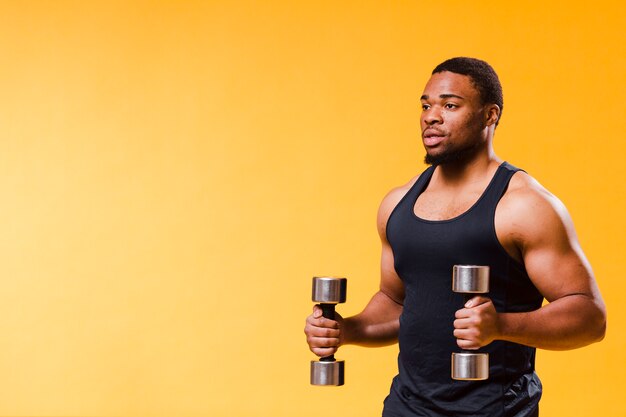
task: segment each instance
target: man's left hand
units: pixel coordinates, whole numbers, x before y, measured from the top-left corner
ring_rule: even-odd
[[[467,301],[464,307],[455,313],[454,330],[453,334],[457,339],[458,346],[463,349],[474,350],[487,345],[497,338],[499,333],[499,317],[492,302],[488,297],[477,296]]]

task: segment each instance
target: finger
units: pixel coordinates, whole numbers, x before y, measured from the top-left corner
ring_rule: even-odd
[[[335,347],[333,348],[311,348],[311,351],[316,355],[320,357],[325,357],[333,355],[337,352],[337,348]]]
[[[458,319],[462,319],[467,318],[471,316],[472,312],[470,309],[466,308],[464,308],[457,310],[455,313],[455,318]]]
[[[310,322],[312,326],[321,328],[338,329],[340,328],[338,322],[333,320],[321,317],[321,318],[316,319],[312,318]]]
[[[316,319],[329,321],[330,322],[337,323],[339,322],[337,321],[342,319],[342,317],[339,313],[335,312],[335,316],[334,319],[331,319],[323,316],[323,311],[320,305],[315,305],[313,308],[313,312],[311,316]],[[332,327],[338,327],[338,323],[337,325],[332,325]],[[327,326],[331,326],[329,325],[324,325]]]
[[[454,320],[453,325],[454,329],[468,329],[472,327],[472,322],[471,318],[466,317],[464,318]]]
[[[476,341],[478,340],[476,332],[472,329],[455,329],[453,332],[454,337],[457,339],[468,341]]]
[[[464,306],[466,308],[472,308],[487,303],[491,301],[489,298],[482,296],[475,296],[466,302]]]
[[[340,329],[323,327],[309,326],[305,328],[305,332],[308,336],[312,337],[321,338],[333,338],[338,339],[341,333]]]
[[[309,337],[308,342],[309,346],[315,348],[338,348],[340,342],[338,338],[329,338],[313,337]]]
[[[462,339],[457,339],[457,344],[461,349],[468,350],[476,350],[480,348],[479,344],[473,341],[470,341]]]
[[[316,335],[309,329],[304,329],[307,337],[307,343],[312,351],[315,348],[320,349],[334,348],[338,348],[340,344],[340,337],[327,337],[323,335],[321,336]]]
[[[330,328],[339,329],[339,324],[337,321],[329,319],[322,317],[315,318],[313,313],[306,318],[306,324],[315,327]]]

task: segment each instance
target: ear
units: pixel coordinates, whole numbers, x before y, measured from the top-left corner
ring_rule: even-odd
[[[500,109],[498,105],[494,104],[490,104],[486,109],[485,115],[486,119],[486,126],[490,126],[495,124],[498,120],[500,115]]]

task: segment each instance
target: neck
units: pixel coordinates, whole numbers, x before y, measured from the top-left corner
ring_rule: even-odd
[[[436,172],[437,181],[440,181],[443,185],[454,186],[462,185],[471,182],[480,181],[493,172],[503,161],[494,153],[492,146],[488,145],[485,149],[480,151],[471,159],[467,161],[452,162],[437,166]]]

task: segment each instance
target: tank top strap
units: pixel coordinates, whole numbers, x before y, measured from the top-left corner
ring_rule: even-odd
[[[506,191],[513,175],[517,172],[522,170],[512,165],[507,162],[503,162],[499,167],[491,183],[481,199],[481,203],[489,207],[494,211],[496,206]]]
[[[430,182],[436,167],[431,165],[426,169],[422,172],[416,181],[404,197],[403,202],[411,205],[411,210],[418,196],[423,192]]]

